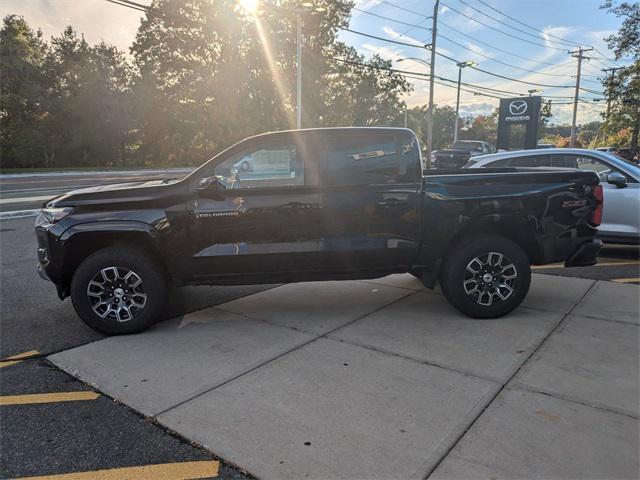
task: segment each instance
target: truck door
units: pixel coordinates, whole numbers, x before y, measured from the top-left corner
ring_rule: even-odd
[[[236,274],[257,274],[304,269],[310,257],[317,256],[320,241],[318,227],[319,203],[317,162],[313,161],[315,153],[299,136],[285,133],[250,141],[236,150],[204,174],[204,178],[215,178],[215,183],[209,188],[196,193],[192,209],[191,268],[197,276]]]
[[[420,238],[420,210],[422,175],[419,146],[412,132],[404,130],[388,129],[372,129],[368,131],[353,129],[326,135],[326,160],[322,178],[320,203],[323,213],[324,236],[321,246],[326,265],[332,269],[343,270],[381,268],[391,268],[413,264],[417,256]]]

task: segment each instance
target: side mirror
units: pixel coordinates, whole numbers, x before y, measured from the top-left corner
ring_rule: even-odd
[[[213,176],[209,177],[205,177],[199,180],[196,185],[195,189],[202,197],[209,198],[217,199],[222,197],[219,191],[224,189],[224,186],[220,182],[217,177]]]
[[[614,185],[618,188],[623,188],[627,186],[627,181],[626,177],[618,172],[611,172],[606,176],[607,183]]]

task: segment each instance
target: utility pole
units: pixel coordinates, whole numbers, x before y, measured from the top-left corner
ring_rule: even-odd
[[[612,86],[615,79],[615,72],[623,67],[613,67],[611,68],[606,68],[601,71],[606,72],[604,73],[611,72],[610,82],[608,87],[607,98],[607,102],[606,119],[608,120],[610,116],[611,105],[612,97]]]
[[[459,69],[457,91],[456,109],[454,125],[454,140],[453,138],[454,143],[458,141],[459,119],[459,105],[460,101],[461,79],[462,69],[468,66],[472,66],[477,65],[472,61],[466,61],[464,62],[457,62],[456,66],[457,65]]]
[[[301,11],[297,10],[296,13],[296,56],[297,60],[296,65],[296,128],[299,129],[302,127],[302,18]]]
[[[432,31],[431,54],[430,66],[429,91],[429,103],[427,113],[427,160],[426,165],[429,170],[432,162],[431,158],[433,139],[433,120],[434,98],[434,85],[435,73],[436,51],[437,25],[437,19],[440,0],[435,0],[434,5]]]
[[[570,143],[570,147],[573,148],[575,143],[576,135],[576,125],[577,115],[579,96],[581,73],[581,67],[583,59],[589,59],[589,57],[584,57],[583,53],[593,50],[593,48],[586,49],[580,48],[576,51],[571,51],[569,52],[573,57],[578,59],[576,82],[574,101],[573,115],[571,131]]]

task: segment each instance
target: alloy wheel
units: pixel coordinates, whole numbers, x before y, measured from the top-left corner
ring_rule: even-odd
[[[518,274],[515,266],[510,260],[500,253],[494,252],[490,252],[475,257],[466,265],[465,276],[463,282],[464,291],[469,296],[477,303],[484,306],[491,306],[495,303],[503,302],[509,299],[512,295],[514,291],[514,285],[517,279]]]
[[[87,295],[93,312],[103,319],[112,319],[118,322],[126,322],[131,320],[143,310],[147,302],[147,295],[144,291],[142,278],[132,270],[122,267],[111,266],[101,269],[89,282],[87,288]]]

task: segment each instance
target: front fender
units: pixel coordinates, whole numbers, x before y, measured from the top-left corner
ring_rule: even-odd
[[[161,259],[158,246],[158,232],[153,226],[143,222],[130,220],[104,220],[100,221],[81,223],[70,226],[53,242],[50,254],[50,264],[48,268],[54,275],[49,275],[56,284],[59,296],[64,299],[68,295],[72,277],[77,267],[86,257],[103,248],[120,244],[128,245],[145,250],[157,258]]]

